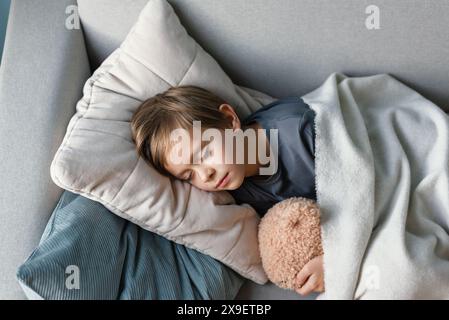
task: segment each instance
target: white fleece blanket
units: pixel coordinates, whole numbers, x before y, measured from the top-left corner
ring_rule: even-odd
[[[316,178],[317,200],[321,208],[326,291],[317,299],[449,299],[449,116],[437,106],[413,90],[387,74],[364,77],[348,77],[340,73],[332,73],[321,87],[302,97],[316,113]]]

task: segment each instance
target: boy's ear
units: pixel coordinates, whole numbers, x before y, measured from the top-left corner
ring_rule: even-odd
[[[233,130],[240,129],[241,127],[241,125],[240,120],[233,107],[228,104],[221,104],[219,107],[219,111],[224,114],[226,118],[227,118],[231,121],[232,127]]]

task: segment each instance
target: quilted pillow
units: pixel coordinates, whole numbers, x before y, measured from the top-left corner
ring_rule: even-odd
[[[260,92],[235,85],[218,64],[185,30],[170,4],[164,0],[151,0],[142,11],[137,21],[120,47],[110,55],[86,82],[83,92],[83,97],[76,106],[76,113],[69,122],[66,134],[51,163],[51,176],[54,182],[62,188],[99,202],[112,212],[144,228],[175,242],[209,255],[225,264],[246,278],[260,284],[268,282],[262,267],[257,240],[258,214],[248,205],[236,205],[229,192],[206,192],[180,181],[173,181],[161,175],[138,157],[132,140],[130,123],[133,113],[143,101],[174,86],[183,85],[195,85],[214,92],[236,108],[239,115],[243,118],[274,99]]]

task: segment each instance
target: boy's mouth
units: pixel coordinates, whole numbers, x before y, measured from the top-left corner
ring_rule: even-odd
[[[228,180],[229,173],[226,173],[224,177],[220,180],[216,186],[216,188],[224,187],[228,182],[229,178]]]

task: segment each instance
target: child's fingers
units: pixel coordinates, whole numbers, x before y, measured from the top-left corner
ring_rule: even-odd
[[[316,288],[318,284],[317,282],[317,278],[315,274],[313,274],[308,278],[307,282],[300,288],[295,291],[301,295],[307,295],[311,293]]]
[[[312,272],[308,266],[306,264],[297,275],[296,278],[296,287],[298,288],[302,287],[312,273]]]

